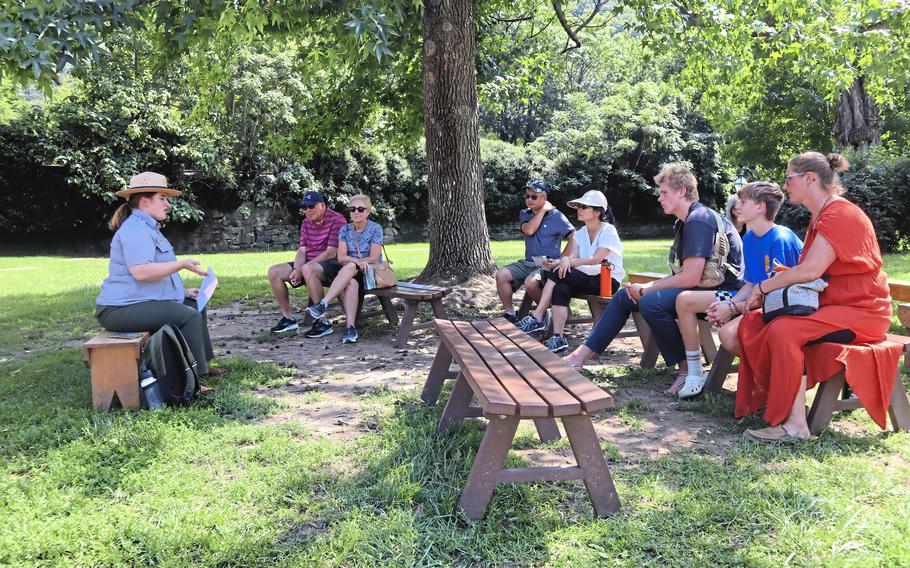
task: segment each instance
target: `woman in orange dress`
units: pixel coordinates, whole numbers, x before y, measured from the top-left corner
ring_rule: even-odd
[[[774,441],[797,438],[808,439],[810,434],[805,411],[806,389],[827,378],[810,372],[809,385],[803,373],[806,363],[813,371],[813,361],[806,358],[803,347],[824,341],[854,344],[879,342],[885,339],[892,312],[887,276],[882,270],[882,257],[872,224],[862,209],[840,196],[844,191],[837,173],[848,169],[847,159],[838,154],[823,155],[816,152],[806,152],[789,161],[784,187],[791,202],[805,206],[812,213],[802,255],[797,266],[782,272],[754,287],[746,305],[753,308],[760,306],[762,296],[773,290],[825,276],[829,286],[820,296],[820,308],[809,316],[780,316],[765,324],[758,309],[747,313],[739,326],[738,334],[742,349],[735,412],[738,418],[765,408],[764,418],[772,427],[745,431],[745,437],[758,441]],[[876,366],[875,357],[851,358],[848,370],[848,381],[860,398],[885,400],[885,409],[891,393],[880,392],[890,388],[900,353],[890,353],[893,363],[890,377],[879,377],[883,369]],[[815,364],[814,368],[830,370],[831,365]]]

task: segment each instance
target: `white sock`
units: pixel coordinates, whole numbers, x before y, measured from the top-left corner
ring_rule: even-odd
[[[688,367],[688,375],[703,375],[704,373],[701,357],[701,350],[689,351],[685,351]]]

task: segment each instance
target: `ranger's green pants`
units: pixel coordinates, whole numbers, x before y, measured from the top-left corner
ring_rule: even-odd
[[[172,301],[148,301],[126,306],[97,306],[95,316],[105,329],[116,332],[136,332],[145,331],[153,333],[165,324],[170,324],[180,330],[197,361],[197,369],[202,376],[208,373],[208,361],[214,358],[214,355],[207,327],[207,316],[205,308],[199,313],[195,300],[187,299],[183,304]]]

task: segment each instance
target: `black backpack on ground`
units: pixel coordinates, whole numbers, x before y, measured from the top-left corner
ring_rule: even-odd
[[[194,356],[181,332],[170,324],[166,324],[151,336],[142,351],[141,359],[145,366],[152,371],[158,383],[162,400],[169,405],[179,405],[189,403],[199,391],[197,364]]]

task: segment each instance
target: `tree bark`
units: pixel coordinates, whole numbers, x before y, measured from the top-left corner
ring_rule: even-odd
[[[485,215],[479,140],[479,123],[475,76],[475,33],[473,0],[428,0],[424,3],[423,22],[423,84],[429,206],[429,262],[418,280],[425,281],[451,280],[461,281],[477,274],[491,274],[495,269],[489,244],[489,234]]]
[[[868,146],[881,144],[881,138],[883,122],[879,108],[875,102],[866,91],[863,77],[857,77],[851,87],[842,92],[837,109],[837,116],[833,128],[833,132],[836,142],[837,151],[840,152],[849,146],[859,151],[865,150]]]

